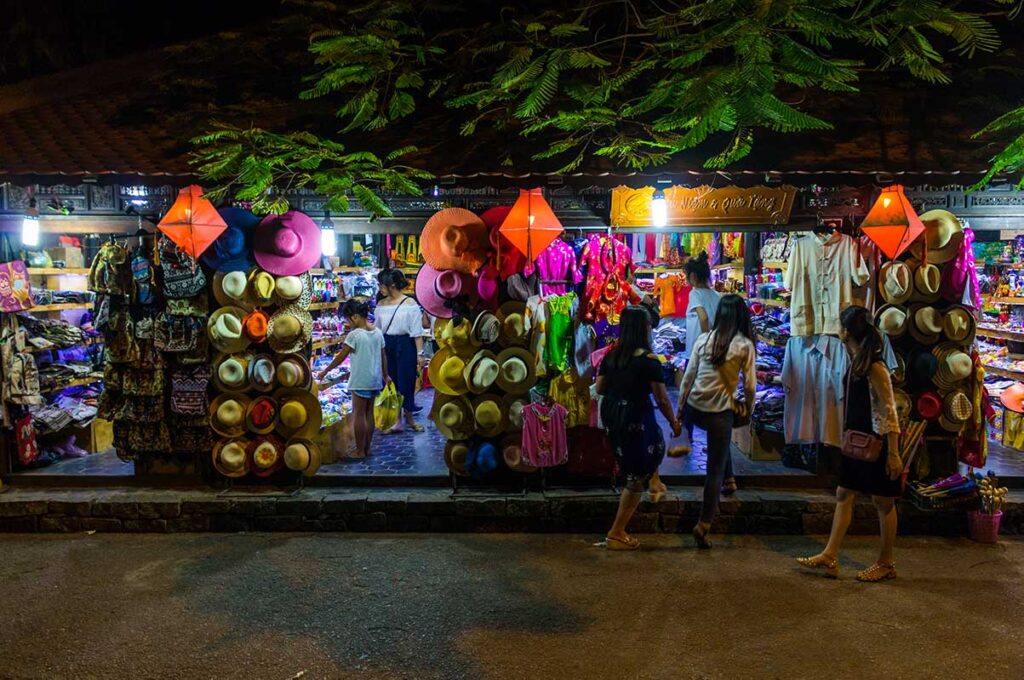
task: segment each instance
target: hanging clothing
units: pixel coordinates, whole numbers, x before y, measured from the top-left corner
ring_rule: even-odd
[[[631,242],[631,257],[634,264],[638,264],[646,261],[645,242],[645,234],[630,234]]]
[[[689,358],[697,340],[703,332],[700,323],[700,319],[697,313],[697,308],[703,308],[708,320],[708,330],[713,328],[720,299],[719,293],[709,288],[692,288],[689,293],[686,315],[686,342],[685,357]]]
[[[556,281],[563,280],[574,285],[582,282],[582,276],[577,265],[576,255],[572,247],[560,238],[557,238],[537,257],[535,263],[528,263],[525,267],[524,272],[528,277],[537,271],[541,280]],[[566,284],[558,284],[540,284],[540,292],[543,295],[555,294],[560,295],[569,291]]]
[[[659,315],[663,317],[677,316],[675,284],[674,277],[667,275],[660,275],[655,278],[653,292],[659,301]]]
[[[786,396],[784,415],[785,442],[789,444],[803,444],[822,443],[837,447],[841,445],[844,413],[844,378],[849,367],[849,355],[840,338],[830,335],[792,336],[787,342],[781,377]]]
[[[523,407],[522,457],[527,463],[536,467],[551,467],[564,464],[568,457],[566,430],[566,408],[556,403],[548,404],[532,403]]]
[[[607,275],[614,274],[624,281],[633,269],[631,250],[620,240],[613,238],[611,245],[607,236],[599,236],[595,234],[590,236],[580,258],[580,266],[585,267],[588,287],[595,281],[603,282]]]
[[[570,294],[550,297],[547,301],[548,315],[544,356],[546,365],[555,372],[561,372],[566,370],[569,358],[572,354],[573,340],[572,320],[575,314],[577,298],[575,294]]]
[[[855,288],[853,292],[852,303],[865,307],[873,313],[877,307],[884,304],[877,292],[877,275],[882,263],[882,253],[871,239],[865,235],[858,239],[857,245],[863,260],[870,273],[866,282],[862,285]]]
[[[584,319],[592,323],[602,319],[607,319],[613,324],[617,324],[619,315],[626,305],[641,300],[639,296],[626,281],[633,269],[630,248],[619,240],[593,235],[584,250],[582,262],[586,268],[586,281],[583,312]]]
[[[583,425],[589,425],[591,400],[589,382],[581,380],[571,371],[565,371],[562,375],[551,381],[548,391],[548,395],[554,402],[566,408],[566,426],[570,428]]]
[[[835,335],[840,331],[839,314],[853,303],[853,287],[866,284],[870,274],[853,238],[835,231],[829,237],[808,233],[791,237],[792,247],[788,266],[783,275],[783,283],[790,292],[791,336]]]
[[[691,233],[690,248],[689,256],[694,256],[702,252],[706,252],[710,258],[712,254],[711,250],[713,234],[705,232],[703,233]]]
[[[546,368],[544,357],[547,334],[548,308],[545,299],[538,295],[529,297],[526,303],[526,326],[530,333],[529,349],[534,358],[537,374],[541,376],[546,375]]]

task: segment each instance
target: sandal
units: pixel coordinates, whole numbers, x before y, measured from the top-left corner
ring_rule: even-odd
[[[634,537],[630,536],[623,538],[618,538],[610,536],[606,536],[606,549],[613,551],[634,551],[639,549],[640,545],[640,541]]]
[[[857,574],[856,580],[862,582],[879,582],[884,580],[895,579],[897,575],[894,562],[890,563],[877,562],[869,568]]]
[[[737,492],[738,488],[737,483],[735,477],[732,477],[724,481],[721,491],[723,496],[732,496]]]
[[[803,557],[797,558],[797,562],[802,566],[813,569],[817,569],[824,568],[826,572],[826,577],[834,579],[838,578],[839,568],[838,560],[832,557],[823,554],[819,554],[812,557]]]
[[[651,503],[658,504],[667,496],[668,490],[667,485],[662,484],[658,487],[649,489],[649,494]]]
[[[692,530],[692,534],[697,548],[703,550],[707,550],[712,548],[712,542],[707,538],[710,531],[710,527],[703,528],[699,522]]]
[[[425,430],[424,426],[418,423],[413,422],[411,423],[407,423],[406,427],[407,427],[413,432],[424,432]]]
[[[405,430],[404,426],[394,426],[382,432],[385,435],[389,435],[402,434]]]

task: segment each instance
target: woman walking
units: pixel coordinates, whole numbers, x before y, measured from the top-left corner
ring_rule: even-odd
[[[846,382],[844,431],[871,433],[881,440],[881,453],[872,463],[842,455],[831,534],[821,554],[797,560],[804,567],[825,570],[828,577],[838,578],[838,555],[853,514],[855,498],[858,492],[871,495],[878,514],[881,538],[880,552],[876,563],[856,576],[858,581],[875,582],[897,577],[892,551],[898,527],[895,501],[901,494],[900,477],[903,465],[898,453],[899,425],[889,371],[882,358],[882,338],[874,326],[870,312],[863,307],[852,306],[842,312],[839,336],[849,352],[851,359]]]
[[[376,325],[383,331],[390,375],[403,399],[404,424],[402,418],[384,434],[393,434],[403,432],[406,426],[416,432],[421,432],[424,428],[414,420],[414,414],[418,412],[414,398],[416,381],[422,370],[425,360],[423,318],[421,309],[415,300],[402,292],[408,287],[407,278],[400,269],[387,269],[380,272],[378,276],[381,297],[375,311]]]
[[[597,393],[603,396],[601,414],[625,482],[615,520],[607,535],[607,549],[612,550],[637,550],[640,541],[627,533],[626,528],[636,509],[648,484],[660,465],[665,452],[664,438],[656,420],[652,395],[671,428],[674,436],[679,436],[681,427],[671,408],[671,404],[665,387],[661,363],[651,351],[651,321],[648,311],[642,306],[630,305],[621,314],[618,341],[601,363],[596,385]]]
[[[755,347],[749,312],[743,299],[737,295],[726,295],[721,299],[711,331],[697,338],[683,378],[678,416],[690,426],[701,427],[707,434],[707,455],[706,474],[700,518],[692,533],[697,546],[702,549],[712,548],[708,535],[712,521],[717,513],[724,477],[732,475],[731,441],[734,419],[738,406],[735,397],[742,372],[746,410],[752,406],[756,394]]]

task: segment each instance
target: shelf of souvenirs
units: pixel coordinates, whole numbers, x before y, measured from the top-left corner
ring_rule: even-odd
[[[743,261],[733,261],[724,263],[712,266],[711,269],[714,271],[718,270],[722,270],[743,269],[744,265]]]
[[[1024,342],[1024,330],[1013,330],[996,327],[992,327],[983,325],[978,325],[976,334],[981,337],[1002,339],[1020,342]]]
[[[91,377],[80,378],[56,385],[41,388],[39,392],[48,394],[49,393],[59,392],[71,388],[81,386],[86,386],[103,382],[102,376],[89,376]]]
[[[339,301],[323,302],[311,303],[308,308],[308,311],[337,310],[344,301],[343,299]]]
[[[1024,371],[1017,371],[1004,368],[985,363],[981,363],[988,374],[1022,382],[1024,382]]]
[[[52,352],[84,347],[89,347],[99,345],[103,345],[105,341],[101,336],[87,339],[85,341],[62,347],[56,345],[48,347],[38,347],[27,345],[22,351],[29,353],[37,353]]]
[[[771,307],[788,308],[789,304],[788,300],[757,298],[749,298],[749,303],[759,303],[764,306]]]
[[[27,271],[29,275],[49,276],[52,275],[69,275],[84,276],[89,274],[90,268],[36,268],[28,267]]]
[[[788,263],[784,261],[765,261],[761,263],[762,268],[767,269],[785,269],[788,267]]]
[[[60,303],[41,305],[36,305],[24,311],[31,313],[40,312],[49,312],[73,310],[89,310],[93,308],[93,303]]]
[[[359,273],[380,271],[380,267],[339,266],[330,270],[322,268],[313,268],[308,271],[311,276],[320,276],[328,274],[347,273]],[[421,265],[407,266],[398,268],[406,274],[414,275],[419,272]],[[84,271],[88,274],[88,269]]]
[[[1024,297],[996,297],[982,294],[981,299],[983,303],[988,302],[995,304],[1024,305]]]
[[[346,333],[341,335],[315,339],[312,342],[312,349],[315,351],[322,349],[340,345],[345,341]]]

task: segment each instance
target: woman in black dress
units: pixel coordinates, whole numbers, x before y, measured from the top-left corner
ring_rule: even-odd
[[[597,393],[603,396],[601,414],[625,484],[614,523],[607,534],[607,547],[611,550],[636,550],[640,542],[625,531],[642,497],[643,492],[656,473],[665,453],[665,441],[656,419],[652,395],[677,438],[681,432],[681,426],[673,412],[664,381],[661,363],[651,351],[651,320],[647,309],[638,305],[630,305],[621,313],[618,342],[608,353],[600,365],[596,385]]]
[[[838,577],[838,553],[852,518],[856,493],[870,494],[879,516],[881,542],[879,557],[875,564],[857,575],[858,581],[875,582],[897,577],[892,553],[897,530],[896,499],[902,495],[900,477],[903,465],[898,453],[899,426],[889,371],[882,358],[882,339],[867,309],[853,305],[842,312],[840,336],[851,356],[847,387],[844,429],[874,434],[882,439],[882,450],[876,462],[867,462],[842,456],[832,528],[827,545],[820,554],[797,561],[806,568],[825,569],[828,577]]]

